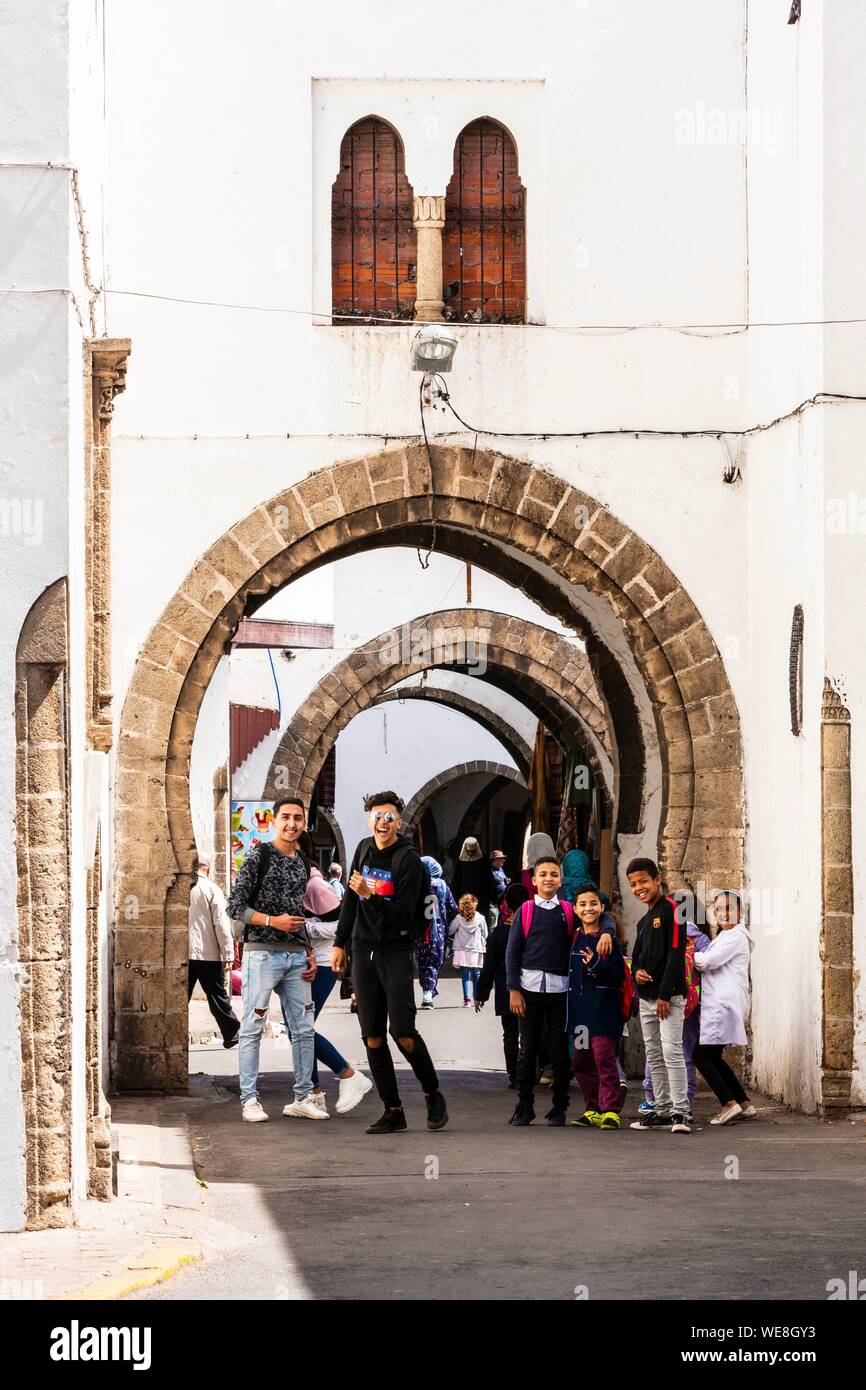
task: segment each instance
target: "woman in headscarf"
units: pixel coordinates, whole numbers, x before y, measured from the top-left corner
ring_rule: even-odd
[[[458,861],[455,867],[452,884],[453,894],[458,901],[464,895],[468,893],[476,898],[479,911],[487,920],[495,885],[489,863],[484,855],[477,839],[473,837],[467,837],[463,843]]]
[[[418,977],[422,990],[422,1008],[433,1008],[437,989],[438,976],[443,964],[447,926],[459,910],[450,889],[442,876],[442,866],[431,856],[424,855],[421,859],[430,874],[433,900],[428,906],[433,910],[427,913],[428,926],[424,935],[419,938],[415,947]]]
[[[535,864],[542,858],[556,859],[555,847],[549,834],[542,832],[536,832],[529,836],[526,848],[526,865],[521,874],[521,881],[528,891],[530,897],[534,896],[535,890],[532,881],[532,876]]]
[[[592,880],[588,856],[581,850],[575,848],[567,852],[563,858],[561,866],[562,882],[558,895],[562,900],[567,901],[573,905],[575,901],[576,888]]]

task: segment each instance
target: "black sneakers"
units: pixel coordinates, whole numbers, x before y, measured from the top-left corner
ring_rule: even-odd
[[[511,1126],[522,1127],[530,1125],[533,1121],[535,1117],[534,1108],[530,1105],[526,1105],[522,1103],[518,1103],[511,1118],[508,1122]]]
[[[564,1108],[554,1105],[545,1117],[548,1126],[553,1127],[564,1127],[566,1123],[566,1113]]]
[[[666,1128],[670,1129],[672,1125],[672,1118],[670,1115],[666,1116],[654,1112],[639,1117],[636,1121],[632,1122],[630,1128],[637,1130],[648,1130]]]
[[[444,1097],[440,1090],[426,1096],[427,1108],[427,1127],[431,1130],[440,1130],[448,1123],[448,1114]]]
[[[366,1128],[366,1134],[387,1134],[404,1131],[408,1128],[402,1107],[395,1109],[386,1109],[380,1119]]]
[[[675,1112],[670,1116],[671,1133],[691,1133],[691,1128],[690,1117],[680,1112]]]

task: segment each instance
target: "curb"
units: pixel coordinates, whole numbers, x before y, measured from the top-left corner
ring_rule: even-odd
[[[198,1261],[202,1258],[201,1248],[185,1244],[172,1246],[165,1245],[157,1246],[147,1253],[129,1261],[121,1270],[98,1279],[87,1285],[58,1296],[54,1301],[105,1301],[118,1299],[138,1290],[161,1282],[177,1272],[185,1265]]]

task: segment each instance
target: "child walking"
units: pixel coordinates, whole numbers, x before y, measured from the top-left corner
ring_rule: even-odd
[[[722,1125],[740,1117],[753,1118],[757,1111],[723,1055],[725,1045],[744,1045],[747,1041],[746,1025],[749,1012],[749,964],[753,940],[744,921],[739,894],[729,889],[715,895],[712,906],[718,934],[706,947],[695,952],[695,964],[701,973],[702,993],[700,1039],[694,1051],[695,1064],[722,1104],[722,1110],[709,1121],[713,1125]]]
[[[460,968],[464,999],[464,1008],[473,1008],[475,986],[483,964],[488,932],[487,920],[478,910],[478,900],[470,892],[461,896],[458,902],[459,914],[453,918],[448,933],[454,940],[453,960],[455,966]]]
[[[571,1122],[577,1126],[619,1130],[623,1098],[617,1056],[623,1025],[621,988],[625,977],[625,967],[613,917],[606,912],[598,890],[592,882],[577,886],[575,893],[575,911],[579,922],[570,958],[567,1023],[567,1033],[574,1036],[573,1067],[584,1097],[584,1114]],[[604,918],[611,936],[611,950],[604,956],[598,952]]]
[[[639,923],[632,958],[633,981],[639,997],[639,1016],[653,1085],[654,1107],[652,1113],[638,1117],[630,1128],[641,1130],[667,1128],[676,1133],[690,1133],[687,1075],[683,1052],[683,1030],[686,988],[685,969],[686,931],[678,916],[675,902],[663,894],[659,867],[649,858],[635,858],[629,864],[626,871],[632,892],[647,909]]]

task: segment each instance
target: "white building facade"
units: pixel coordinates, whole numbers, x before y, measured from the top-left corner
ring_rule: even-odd
[[[866,568],[864,274],[857,230],[863,224],[866,18],[854,0],[834,0],[788,24],[789,0],[730,1],[695,14],[685,0],[564,5],[540,20],[515,3],[469,8],[444,0],[433,22],[415,6],[333,4],[319,15],[275,2],[83,7],[53,6],[49,74],[44,17],[14,9],[19,42],[2,63],[22,76],[0,151],[13,254],[3,309],[11,406],[4,425],[4,605],[0,638],[7,749],[1,850],[22,869],[22,809],[15,792],[16,655],[28,610],[56,580],[68,584],[70,1121],[73,1153],[67,1213],[88,1189],[87,952],[99,954],[103,1086],[183,1088],[186,1072],[184,887],[207,830],[213,768],[225,755],[225,658],[239,619],[268,611],[335,624],[335,646],[281,672],[285,728],[300,709],[314,737],[343,739],[347,839],[361,830],[349,809],[371,779],[356,772],[368,729],[384,715],[320,683],[391,626],[464,603],[442,593],[442,569],[389,561],[389,546],[442,556],[481,573],[473,607],[551,630],[524,652],[501,636],[502,664],[542,700],[558,701],[587,660],[606,721],[619,876],[632,852],[659,857],[670,885],[698,895],[730,883],[748,890],[754,930],[751,1078],[757,1086],[808,1113],[866,1103],[863,882],[866,661],[859,591]],[[396,133],[413,205],[401,303],[447,304],[437,260],[440,236],[449,256],[448,194],[460,134],[484,118],[508,133],[524,195],[525,285],[521,322],[452,321],[458,347],[447,387],[459,420],[440,398],[425,406],[426,450],[410,353],[417,322],[332,319],[333,189],[347,132],[373,116]],[[88,422],[82,413],[81,342],[132,343],[126,389],[113,408],[110,491],[111,735],[88,736],[88,625],[102,631],[86,586]],[[26,1005],[33,960],[22,959],[21,893],[3,886],[3,1198],[6,1229],[33,1219],[27,1158]],[[448,765],[441,734],[414,760],[408,731],[394,765],[421,784]],[[51,498],[40,544],[27,546],[24,501]],[[91,264],[85,273],[70,172],[75,166]],[[494,737],[470,725],[483,759],[510,761]],[[98,893],[86,836],[100,809]],[[515,684],[490,697],[514,726]],[[86,768],[106,789],[85,805]]]

